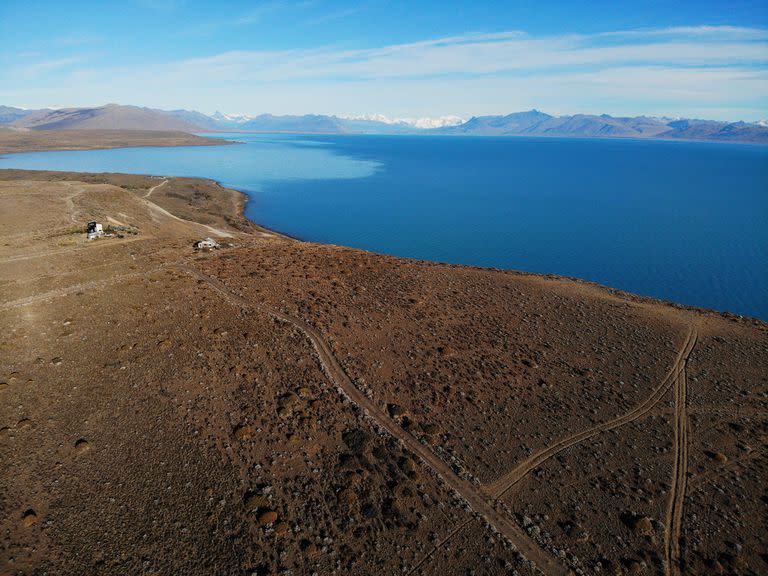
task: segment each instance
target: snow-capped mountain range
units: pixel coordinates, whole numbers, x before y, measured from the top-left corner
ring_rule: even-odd
[[[465,121],[457,116],[444,116],[436,118],[394,118],[378,114],[343,117],[323,115],[250,115],[217,112],[211,115],[182,109],[170,111],[114,104],[99,107],[32,110],[0,106],[0,125],[17,130],[104,129],[176,130],[190,132],[231,131],[351,134],[450,134],[457,135],[657,138],[757,142],[768,143],[768,120],[747,123],[663,117],[616,117],[608,115],[579,114],[567,116],[556,116],[535,110],[495,116],[476,116]]]

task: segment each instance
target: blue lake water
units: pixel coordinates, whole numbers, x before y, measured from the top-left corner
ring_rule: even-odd
[[[23,153],[0,158],[0,167],[98,172],[103,171],[207,177],[249,193],[246,215],[253,221],[303,239],[351,246],[384,253],[430,260],[566,275],[587,279],[635,293],[768,319],[768,146],[685,142],[536,138],[476,138],[405,136],[236,135],[228,135],[246,144],[216,147],[158,148]]]

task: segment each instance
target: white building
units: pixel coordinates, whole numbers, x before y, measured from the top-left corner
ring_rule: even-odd
[[[92,240],[98,237],[103,236],[103,225],[95,221],[92,221],[87,224],[87,240]]]
[[[194,248],[197,250],[210,250],[219,248],[219,244],[210,237],[205,239],[194,242]]]

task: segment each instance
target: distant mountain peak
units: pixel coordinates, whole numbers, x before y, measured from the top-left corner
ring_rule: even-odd
[[[15,129],[49,130],[62,129],[122,129],[198,131],[234,130],[262,132],[406,134],[419,133],[498,136],[528,136],[665,138],[728,141],[768,142],[768,120],[727,122],[681,118],[638,116],[634,117],[615,117],[608,114],[576,114],[568,116],[553,116],[535,109],[503,115],[473,116],[465,121],[456,116],[442,116],[438,118],[391,118],[380,114],[364,116],[342,117],[314,114],[280,116],[267,113],[254,116],[216,112],[212,115],[181,109],[168,111],[136,106],[109,103],[104,106],[37,110],[0,106],[0,124]]]

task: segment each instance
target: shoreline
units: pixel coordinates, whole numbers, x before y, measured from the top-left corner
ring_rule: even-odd
[[[240,200],[239,217],[245,220],[256,229],[289,241],[307,244],[329,246],[368,253],[379,257],[404,260],[425,265],[431,265],[482,271],[491,271],[508,275],[565,282],[602,291],[613,297],[645,305],[659,305],[679,310],[705,315],[713,315],[738,323],[750,323],[768,330],[768,321],[756,317],[725,311],[691,305],[646,295],[638,294],[586,279],[552,273],[532,272],[522,270],[480,266],[414,258],[388,254],[342,245],[327,243],[319,243],[297,237],[269,227],[248,218],[245,214],[245,208],[250,198],[245,190],[223,185],[220,181],[211,178],[195,177],[162,176],[146,174],[99,172],[75,172],[52,170],[43,171],[6,168],[0,168],[0,174],[11,171],[26,173],[45,172],[76,175],[81,174],[90,176],[107,175],[115,175],[128,177],[165,178],[172,180],[186,180],[212,183],[220,189],[236,193]]]
[[[468,264],[460,264],[443,261],[431,260],[382,253],[344,245],[317,242],[297,237],[269,227],[248,218],[245,214],[245,207],[250,199],[247,192],[241,189],[227,186],[214,179],[208,178],[197,178],[213,182],[223,189],[235,191],[243,197],[241,216],[257,227],[283,238],[296,242],[337,247],[364,252],[387,258],[401,259],[419,263],[462,268],[474,270],[488,270],[506,274],[565,281],[600,289],[620,298],[646,304],[665,305],[676,309],[699,313],[713,314],[736,322],[745,321],[754,323],[768,328],[768,321],[756,317],[725,311],[691,305],[646,295],[638,294],[587,279],[551,273],[522,271],[524,270],[480,266]]]
[[[185,132],[173,131],[94,129],[90,130],[64,130],[58,131],[12,130],[0,129],[0,157],[9,154],[36,152],[69,151],[100,150],[126,148],[204,146],[230,145],[240,143],[230,140],[207,137]]]
[[[429,266],[443,266],[454,268],[483,271],[491,271],[507,275],[569,283],[575,285],[599,290],[612,297],[641,304],[662,306],[703,315],[713,315],[738,323],[746,323],[768,329],[768,321],[756,317],[725,311],[691,305],[646,295],[638,294],[586,279],[552,273],[532,272],[513,269],[498,268],[421,259],[381,253],[343,245],[316,242],[296,237],[276,229],[271,228],[249,218],[245,214],[245,208],[251,198],[245,190],[226,186],[213,178],[163,176],[144,174],[97,172],[42,171],[2,168],[0,174],[12,171],[23,173],[47,172],[60,174],[97,176],[116,175],[127,177],[164,178],[171,180],[186,180],[212,183],[219,189],[237,194],[239,199],[239,213],[235,215],[245,220],[258,231],[265,232],[285,240],[306,244],[329,246],[368,253],[379,257],[403,260]]]
[[[225,186],[220,182],[213,179],[208,179],[224,189],[232,190],[242,195],[244,199],[241,216],[256,226],[262,229],[286,239],[297,242],[330,246],[335,246],[352,250],[357,250],[383,257],[408,260],[414,262],[452,267],[457,267],[475,270],[489,270],[509,274],[538,278],[566,281],[601,289],[614,296],[624,299],[646,304],[665,305],[680,310],[717,315],[730,320],[738,322],[742,321],[753,322],[768,329],[768,321],[756,317],[738,314],[733,312],[700,307],[631,292],[586,279],[551,273],[531,272],[514,269],[510,269],[463,264],[432,260],[426,260],[377,252],[344,245],[325,243],[320,243],[292,236],[284,232],[270,228],[249,218],[245,214],[245,207],[250,199],[246,191],[236,188]]]
[[[10,150],[4,149],[2,137],[8,133],[0,130],[0,157],[8,155],[35,152],[79,150],[83,151],[122,148],[208,146],[229,145],[243,143],[236,140],[177,132],[104,130],[74,130],[57,132],[66,136],[74,135],[82,139],[78,147],[64,148],[54,143],[44,149],[28,148]],[[512,269],[479,266],[413,258],[409,260],[480,269],[498,270],[502,272],[560,279],[599,287],[620,294],[625,298],[652,303],[660,303],[679,309],[712,313],[736,320],[749,319],[762,324],[768,324],[768,319],[764,320],[757,317],[687,304],[652,296],[638,294],[586,279],[542,272],[530,272]],[[723,142],[719,141],[624,137],[607,138],[603,137],[578,137],[535,135],[484,136],[473,135],[412,134],[406,136],[453,136],[473,138],[523,138],[577,140],[617,140],[643,142],[649,141],[680,142],[700,142],[708,144],[745,144],[763,146],[764,144],[752,142]],[[260,230],[292,241],[313,243],[312,241],[274,229],[248,218],[245,213],[250,197],[246,190],[224,186],[220,181],[205,177],[181,177],[176,178],[186,178],[212,182],[221,188],[235,192],[242,198],[239,214],[233,216],[246,220]],[[31,134],[45,136],[54,135],[57,131],[9,131],[22,136]],[[109,137],[122,139],[121,141],[93,142],[93,136],[105,134]],[[370,136],[367,134],[327,134],[337,136]],[[76,173],[62,170],[44,170],[39,172]],[[267,132],[239,132],[245,134],[267,134]],[[383,256],[402,258],[408,257],[377,253]],[[174,143],[169,143],[169,139],[183,139]],[[236,132],[216,132],[215,134],[227,134]],[[80,174],[111,174],[105,172]],[[380,136],[404,136],[400,135],[375,135]],[[12,168],[3,168],[2,170],[17,170]],[[131,173],[117,173],[127,176]],[[152,175],[134,175],[152,177]],[[150,142],[142,140],[149,138]]]
[[[742,564],[759,565],[759,516],[747,513],[761,490],[760,424],[768,406],[760,392],[767,366],[768,325],[677,306],[561,276],[420,261],[267,234],[243,216],[245,193],[202,178],[0,170],[0,265],[4,272],[0,308],[5,325],[0,366],[0,442],[13,466],[0,468],[10,510],[0,521],[6,540],[0,563],[12,560],[19,572],[79,573],[84,565],[109,574],[146,571],[148,557],[176,572],[244,573],[256,566],[296,573],[331,572],[339,566],[307,551],[310,542],[334,541],[345,572],[397,573],[424,565],[427,574],[443,574],[442,564],[427,565],[435,540],[468,550],[468,567],[494,555],[515,566],[520,554],[555,573],[623,562],[627,542],[644,557],[660,558],[666,544],[628,526],[626,509],[655,525],[685,491],[663,489],[671,476],[697,482],[725,470],[723,462],[737,462],[747,490],[728,496],[745,503],[736,536],[743,546]],[[717,485],[699,484],[686,502],[687,527],[720,525],[711,504]],[[132,232],[87,242],[83,223],[94,220],[124,227]],[[588,493],[572,482],[597,472],[628,483],[619,495],[598,481]],[[687,565],[704,565],[710,550],[722,550],[719,530],[702,555],[685,548]],[[601,544],[600,549],[561,528],[561,521],[577,522]],[[195,251],[192,243],[211,232],[221,233],[220,250]],[[551,511],[553,499],[578,505],[579,513]],[[527,529],[532,523],[558,539],[549,543]],[[605,526],[628,539],[617,543],[594,528]],[[692,433],[681,442],[677,431],[689,421]],[[233,537],[245,544],[230,554]],[[279,546],[286,554],[263,555]],[[126,548],[143,551],[126,559]],[[104,521],[82,524],[83,516]]]

